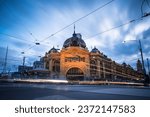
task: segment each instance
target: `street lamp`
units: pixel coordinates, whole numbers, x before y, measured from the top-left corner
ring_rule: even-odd
[[[143,54],[142,47],[140,39],[138,40],[128,40],[131,41],[138,41],[139,43],[139,49],[141,56],[142,64],[142,68],[144,75],[144,80],[145,80],[144,84],[146,85],[148,81],[147,80],[145,67],[144,63]],[[126,41],[123,41],[124,44]]]
[[[144,75],[146,75],[145,65],[144,64],[143,53],[141,43],[140,39],[139,42],[139,49],[141,54],[141,58],[142,62],[143,70]]]
[[[149,63],[149,59],[147,57],[147,65],[148,69],[149,81],[150,83],[150,68]]]

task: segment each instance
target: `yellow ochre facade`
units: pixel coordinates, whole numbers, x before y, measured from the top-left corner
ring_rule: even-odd
[[[142,71],[134,70],[131,66],[126,64],[127,63],[119,64],[112,60],[102,53],[95,47],[94,47],[90,52],[86,46],[86,44],[82,38],[81,34],[80,33],[76,33],[74,32],[71,38],[69,38],[64,42],[63,47],[61,50],[59,50],[53,47],[50,51],[45,54],[44,59],[44,67],[50,71],[50,74],[51,78],[56,79],[78,80],[88,80],[107,81],[130,81],[141,82],[143,79],[143,75]],[[138,66],[140,66],[139,64],[141,64],[139,60],[138,59]]]

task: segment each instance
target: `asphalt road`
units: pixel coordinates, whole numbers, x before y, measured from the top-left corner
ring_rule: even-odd
[[[88,85],[66,85],[42,84],[30,84],[10,83],[0,83],[0,100],[150,100],[150,88],[137,87],[117,86],[106,86]]]

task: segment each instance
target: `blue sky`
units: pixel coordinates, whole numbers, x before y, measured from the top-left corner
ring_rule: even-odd
[[[0,65],[2,69],[5,54],[7,45],[9,47],[8,56],[8,63],[7,67],[11,70],[16,68],[17,65],[22,64],[22,60],[23,56],[27,57],[26,58],[26,65],[32,65],[33,61],[40,59],[38,56],[44,56],[45,52],[49,51],[53,46],[58,47],[61,49],[63,44],[66,39],[72,36],[73,30],[73,25],[69,27],[52,37],[47,39],[38,46],[34,46],[32,49],[27,49],[36,44],[34,43],[42,40],[83,16],[87,14],[95,9],[112,0],[0,0],[0,61]],[[138,49],[138,41],[128,41],[129,40],[141,39],[142,43],[143,51],[144,55],[144,59],[149,58],[150,60],[150,17],[147,17],[142,20],[137,21],[111,31],[92,37],[94,35],[116,26],[120,25],[134,19],[141,17],[141,5],[143,0],[115,0],[108,5],[76,23],[76,32],[81,33],[83,38],[87,45],[89,51],[95,46],[102,52],[111,58],[119,63],[125,62],[132,65],[135,69],[136,60],[141,57]],[[144,2],[142,10],[145,12],[150,12],[150,0],[146,0],[149,2]],[[128,43],[121,43],[126,39]],[[24,55],[21,55],[21,51],[25,51]]]

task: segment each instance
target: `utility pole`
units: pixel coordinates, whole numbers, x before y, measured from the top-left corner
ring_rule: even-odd
[[[23,57],[23,68],[22,73],[24,77],[25,67],[25,58],[27,57]]]
[[[142,68],[144,76],[144,85],[147,85],[149,81],[149,80],[146,76],[146,72],[144,63],[143,54],[142,47],[140,39],[139,40],[139,48],[141,55],[142,64]]]
[[[149,59],[147,57],[147,62],[148,70],[149,80],[149,84],[150,82],[150,68],[149,63]]]
[[[27,57],[23,57],[23,68],[25,65],[25,58]]]
[[[146,74],[145,67],[144,63],[143,54],[141,43],[140,39],[139,42],[139,48],[141,55],[142,65],[143,73]]]
[[[5,58],[4,62],[3,73],[6,73],[7,59],[8,51],[8,46],[7,46]]]

